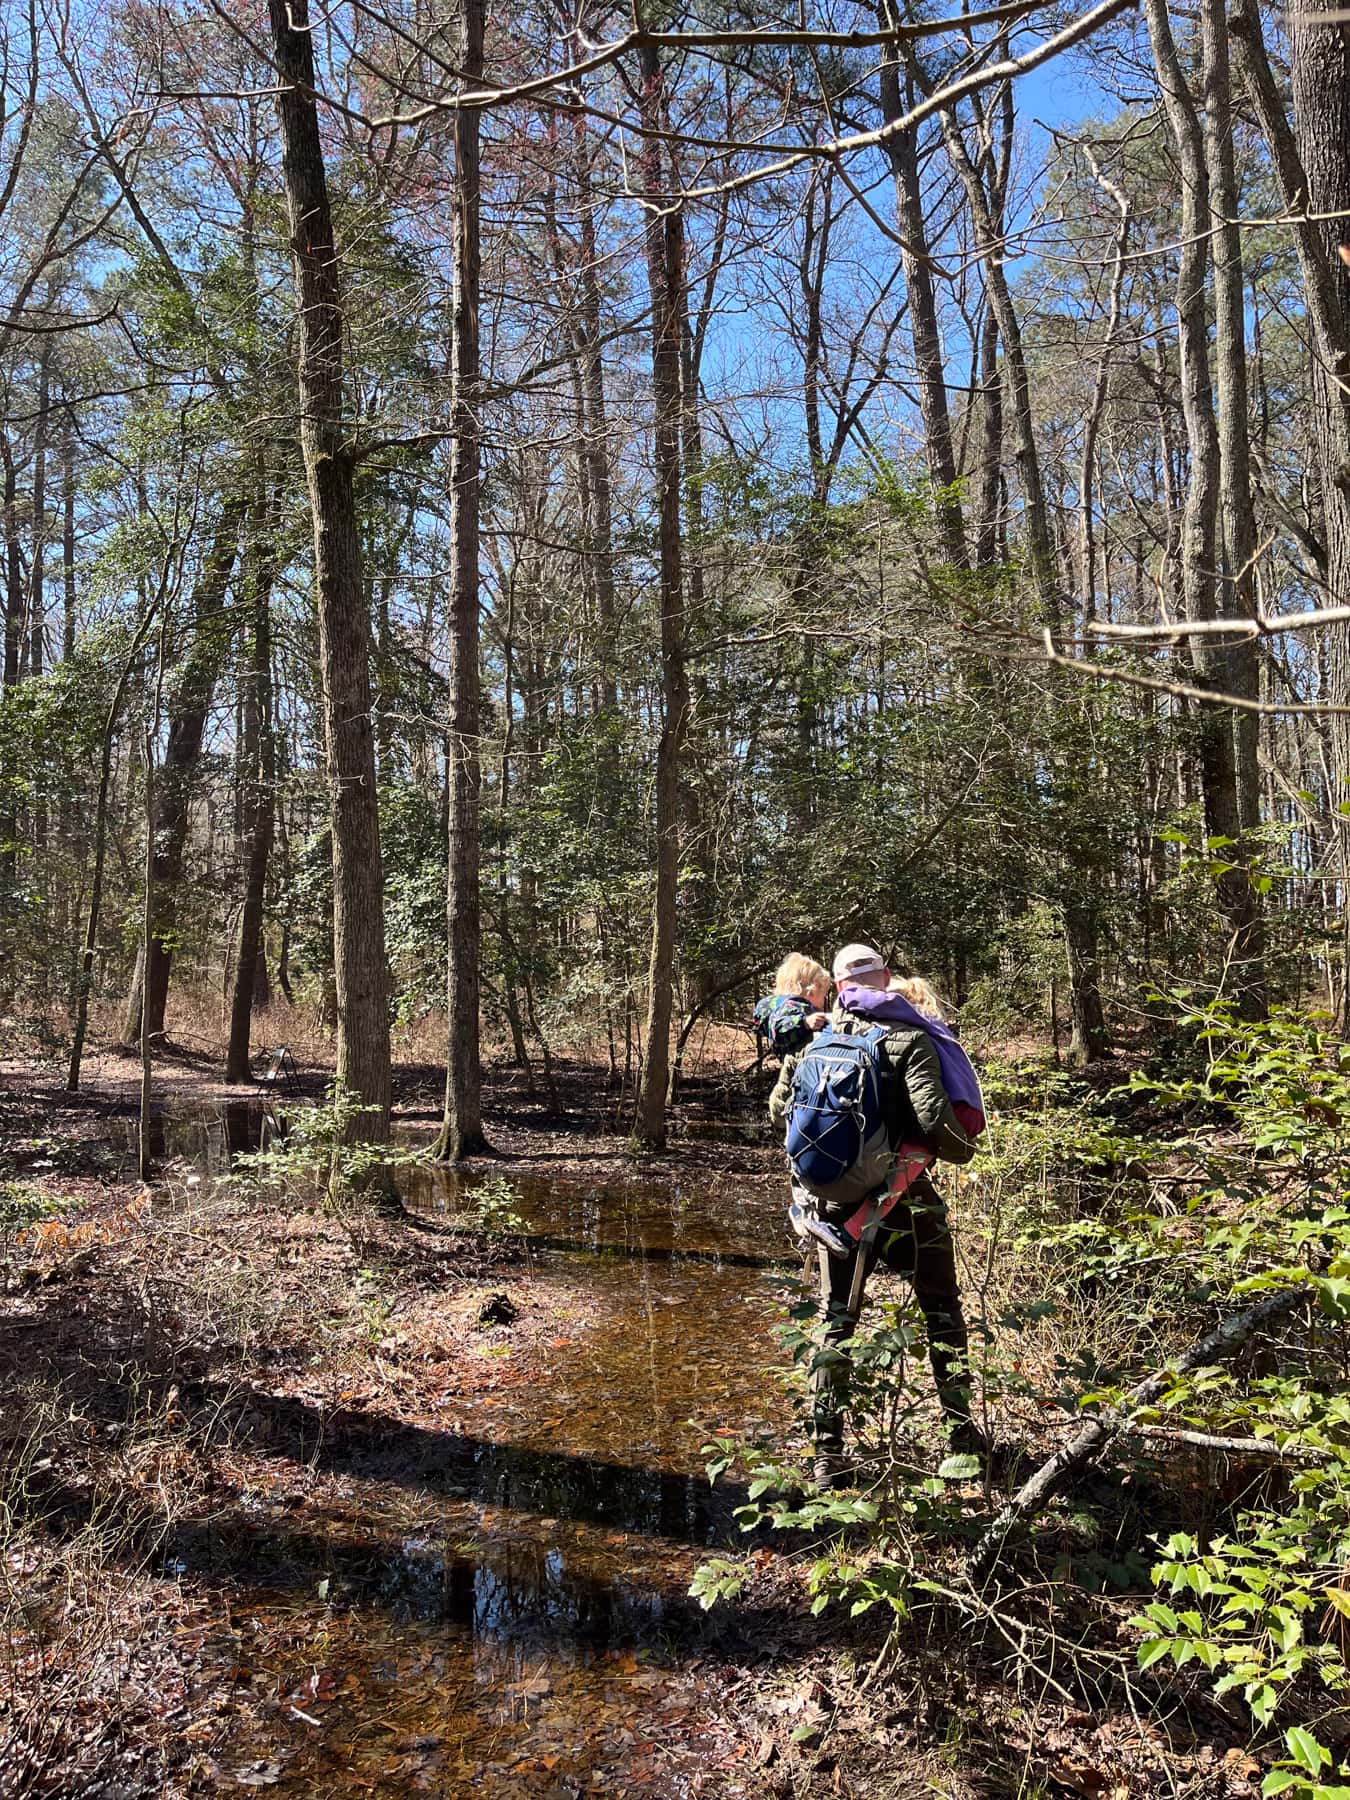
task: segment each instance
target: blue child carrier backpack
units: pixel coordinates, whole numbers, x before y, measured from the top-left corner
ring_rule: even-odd
[[[884,1118],[878,1048],[889,1032],[885,1026],[857,1036],[826,1029],[804,1052],[794,1075],[785,1142],[793,1179],[827,1209],[851,1208],[886,1184],[893,1156]]]

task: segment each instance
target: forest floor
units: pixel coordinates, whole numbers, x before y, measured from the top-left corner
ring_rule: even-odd
[[[737,1544],[729,1512],[744,1488],[710,1498],[688,1412],[723,1427],[757,1415],[790,1432],[788,1410],[761,1395],[769,1306],[748,1300],[749,1267],[783,1258],[777,1156],[756,1128],[760,1100],[716,1070],[690,1079],[670,1155],[635,1165],[600,1069],[565,1066],[547,1100],[504,1069],[488,1077],[488,1133],[502,1153],[405,1220],[325,1207],[288,1185],[219,1183],[191,1132],[237,1098],[207,1055],[172,1054],[155,1062],[156,1098],[170,1124],[152,1186],[133,1172],[137,1061],[97,1047],[77,1097],[40,1053],[0,1063],[0,1393],[0,1537],[0,1795],[173,1795],[267,1787],[298,1796],[480,1792],[488,1800],[589,1795],[888,1796],[1254,1796],[1260,1772],[1232,1718],[1156,1688],[1150,1717],[1120,1683],[1002,1655],[935,1615],[877,1669],[882,1626],[810,1611],[808,1543],[758,1540],[742,1599],[705,1615],[686,1595],[707,1544]],[[433,1129],[440,1109],[437,1070],[410,1064],[395,1079],[399,1121],[415,1138]],[[505,1176],[531,1214],[502,1236],[464,1211],[466,1183]],[[1111,1656],[1138,1596],[1088,1599],[1070,1625]],[[591,1195],[622,1195],[618,1236],[569,1259],[546,1247],[587,1250]],[[699,1337],[699,1259],[716,1257],[726,1287]],[[648,1409],[637,1427],[614,1415],[625,1382]],[[641,1397],[648,1364],[660,1353],[670,1393]],[[669,1236],[682,1212],[706,1235]],[[310,1069],[302,1084],[317,1099],[325,1075]]]

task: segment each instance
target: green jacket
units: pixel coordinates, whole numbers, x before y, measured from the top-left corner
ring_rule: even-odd
[[[959,1124],[943,1084],[938,1057],[930,1036],[919,1028],[900,1025],[889,1031],[879,1048],[883,1100],[891,1144],[924,1142],[939,1159],[958,1164],[969,1163],[977,1146]],[[770,1118],[775,1125],[783,1126],[789,1109],[794,1076],[804,1051],[786,1056],[769,1102]],[[850,1013],[836,1002],[830,1024],[837,1031],[860,1036],[873,1029],[875,1022]]]

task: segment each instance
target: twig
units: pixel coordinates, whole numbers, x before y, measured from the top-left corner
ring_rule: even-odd
[[[1121,1428],[1131,1436],[1164,1439],[1208,1450],[1236,1455],[1250,1455],[1316,1464],[1326,1460],[1324,1453],[1307,1446],[1289,1443],[1282,1445],[1268,1439],[1218,1435],[1162,1424],[1130,1423]]]
[[[1228,1359],[1260,1328],[1281,1318],[1309,1298],[1308,1286],[1301,1284],[1269,1293],[1248,1309],[1225,1320],[1174,1362],[1140,1382],[1117,1407],[1103,1409],[1034,1472],[997,1515],[977,1543],[966,1568],[972,1582],[982,1581],[993,1568],[1013,1528],[1049,1499],[1066,1478],[1133,1423],[1134,1414],[1155,1403],[1179,1374]]]
[[[1001,1612],[981,1596],[953,1589],[933,1580],[925,1579],[923,1583],[924,1590],[953,1603],[960,1611],[982,1617],[997,1631],[1019,1662],[1028,1669],[1071,1706],[1076,1704],[1075,1698],[1043,1665],[1035,1660],[1027,1645],[1035,1628],[1028,1623]]]

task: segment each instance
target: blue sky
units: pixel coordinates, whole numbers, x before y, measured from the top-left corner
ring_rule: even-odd
[[[1092,63],[1072,49],[1016,81],[1017,141],[1012,224],[1025,223],[1041,187],[1040,175],[1053,149],[1047,128],[1071,131],[1092,115],[1114,109],[1115,103],[1093,78]],[[710,337],[705,372],[713,388],[754,388],[765,372],[760,359],[767,349],[757,308],[744,309],[733,303],[719,320]],[[783,433],[780,446],[794,460],[801,456],[801,402],[790,370],[786,389],[778,400],[768,404],[766,413]],[[866,155],[853,159],[853,174],[871,188],[872,200],[884,217],[890,214],[889,184],[881,158]],[[898,252],[877,233],[867,251],[868,228],[864,226],[857,245],[883,274]],[[948,338],[948,379],[959,386],[969,378],[960,330]],[[908,361],[908,331],[903,327],[892,353],[892,367],[900,368]],[[1015,281],[1023,256],[1009,257],[1008,271]],[[1027,31],[1015,48],[1022,51],[1035,41],[1037,33]],[[838,278],[846,291],[850,276],[842,266]],[[1035,256],[1035,245],[1027,245],[1026,261]]]

